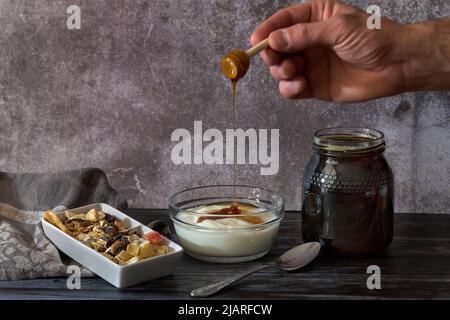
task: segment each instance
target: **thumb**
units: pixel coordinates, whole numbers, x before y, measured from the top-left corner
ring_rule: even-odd
[[[273,50],[286,53],[295,52],[318,46],[333,45],[335,37],[332,35],[336,33],[333,27],[333,19],[329,19],[321,22],[307,23],[299,23],[283,29],[276,30],[269,35],[269,45]]]

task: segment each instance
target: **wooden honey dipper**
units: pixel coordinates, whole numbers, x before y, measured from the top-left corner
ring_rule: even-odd
[[[246,51],[239,49],[235,49],[231,51],[225,56],[221,59],[221,70],[223,74],[233,82],[237,81],[244,76],[248,69],[250,64],[250,59],[257,54],[263,50],[267,47],[269,42],[268,37],[266,39],[260,42],[251,48]]]

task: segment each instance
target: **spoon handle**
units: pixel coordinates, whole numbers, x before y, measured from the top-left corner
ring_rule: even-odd
[[[267,38],[266,38],[251,48],[246,51],[247,54],[250,58],[259,53],[267,47],[269,43],[269,39]]]
[[[256,272],[269,267],[273,267],[273,264],[264,264],[260,265],[256,265],[245,271],[236,275],[219,282],[196,289],[191,291],[191,297],[207,297],[212,295],[233,284],[239,280],[244,278]]]

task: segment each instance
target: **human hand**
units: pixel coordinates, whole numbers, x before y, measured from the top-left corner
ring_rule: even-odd
[[[290,99],[313,98],[330,101],[347,102],[362,101],[396,94],[407,90],[448,89],[450,69],[450,54],[448,32],[450,26],[449,19],[440,22],[440,27],[447,31],[441,32],[438,41],[434,41],[436,29],[431,23],[412,25],[402,25],[385,18],[381,19],[381,30],[367,28],[366,22],[369,15],[360,9],[335,0],[317,0],[280,10],[261,24],[251,36],[252,46],[269,36],[269,46],[261,55],[266,64],[270,66],[271,75],[279,82],[279,90],[282,95]],[[430,64],[430,54],[434,56],[437,48],[443,49],[443,54]],[[445,69],[445,74],[435,75]]]

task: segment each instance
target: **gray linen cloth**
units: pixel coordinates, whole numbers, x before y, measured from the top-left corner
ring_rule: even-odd
[[[85,168],[63,172],[45,174],[19,173],[12,173],[0,172],[0,280],[13,280],[63,276],[67,276],[67,267],[71,264],[76,264],[65,256],[61,256],[56,247],[48,240],[43,231],[40,221],[44,212],[49,209],[60,210],[73,208],[96,202],[106,203],[121,210],[127,208],[127,200],[122,197],[109,185],[106,174],[102,170],[95,168]],[[82,276],[93,276],[89,270],[82,268]]]

